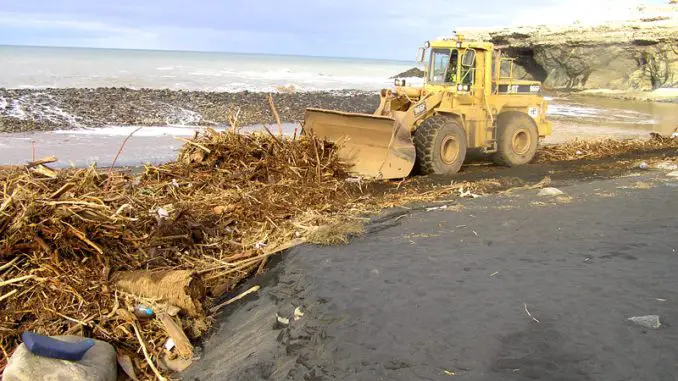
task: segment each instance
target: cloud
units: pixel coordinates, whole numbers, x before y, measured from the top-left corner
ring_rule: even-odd
[[[414,2],[397,1],[385,3],[381,0],[259,0],[255,2],[230,0],[118,0],[111,2],[84,0],[25,0],[4,4],[0,17],[0,44],[60,45],[129,48],[224,51],[290,54],[411,59],[417,47],[424,41],[437,36],[451,34],[456,28],[469,27],[504,26],[522,23],[570,22],[578,19],[591,20],[602,15],[623,15],[622,8],[639,2],[631,0],[515,0],[508,6],[505,0],[485,0],[480,7],[477,2],[451,2],[447,0],[418,0]],[[647,2],[662,3],[666,0],[647,0]]]
[[[35,13],[30,14],[15,12],[0,12],[0,30],[3,36],[14,38],[6,43],[23,44],[50,45],[65,44],[69,46],[76,46],[122,48],[142,48],[156,43],[158,36],[150,31],[139,28],[127,27],[95,20],[89,21],[78,20],[58,15]]]
[[[632,0],[570,0],[566,3],[558,2],[544,6],[527,9],[512,21],[511,25],[527,25],[542,24],[557,25],[570,24],[576,22],[583,24],[597,24],[608,21],[618,21],[627,20],[635,14],[640,2]]]

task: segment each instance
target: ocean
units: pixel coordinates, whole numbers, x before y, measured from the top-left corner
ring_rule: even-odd
[[[41,47],[0,46],[0,87],[11,88],[82,88],[115,87],[234,92],[246,90],[259,92],[274,91],[276,87],[293,85],[299,91],[333,90],[340,89],[375,90],[391,86],[393,82],[390,77],[416,66],[416,62],[345,58],[331,58],[277,55],[162,51]]]

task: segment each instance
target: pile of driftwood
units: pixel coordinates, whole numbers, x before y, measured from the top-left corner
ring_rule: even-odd
[[[564,161],[590,159],[595,159],[621,155],[637,151],[648,151],[666,149],[678,149],[678,138],[664,137],[653,132],[650,139],[634,139],[620,140],[616,139],[582,140],[576,139],[562,144],[544,146],[539,148],[535,161],[539,162],[556,161]]]
[[[164,374],[174,360],[189,359],[193,355],[190,341],[204,333],[210,325],[210,296],[219,296],[232,289],[238,282],[263,266],[271,254],[292,246],[317,233],[325,217],[350,206],[351,195],[346,190],[345,167],[337,161],[336,152],[330,144],[308,137],[284,140],[268,135],[221,133],[210,130],[183,146],[176,162],[158,166],[147,166],[140,174],[128,174],[117,171],[101,171],[93,167],[55,171],[49,168],[50,158],[31,163],[24,167],[0,170],[0,348],[3,366],[20,341],[19,334],[27,330],[50,335],[78,333],[108,341],[118,348],[120,364],[138,375]]]

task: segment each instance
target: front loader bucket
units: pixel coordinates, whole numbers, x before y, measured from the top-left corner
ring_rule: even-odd
[[[340,112],[336,111],[310,108],[306,110],[304,130],[311,133],[317,137],[334,143],[339,146],[339,159],[351,165],[350,171],[357,175],[365,177],[387,179],[408,177],[414,165],[416,154],[411,135],[408,129],[393,118],[366,114]]]

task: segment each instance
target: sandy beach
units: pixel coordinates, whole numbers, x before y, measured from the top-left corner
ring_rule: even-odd
[[[663,171],[640,172],[630,164],[618,166],[611,160],[561,165],[533,165],[521,172],[511,170],[495,171],[494,176],[533,178],[552,173],[555,186],[565,192],[564,198],[539,197],[536,190],[524,190],[466,200],[453,200],[392,210],[375,219],[365,235],[344,246],[324,247],[308,245],[294,250],[282,257],[267,275],[250,280],[242,289],[258,284],[263,291],[221,312],[218,326],[206,340],[199,361],[182,375],[183,380],[416,380],[610,380],[670,380],[678,377],[676,341],[676,282],[675,195],[678,183]],[[635,325],[627,319],[638,315],[660,315],[662,326],[656,330]],[[276,315],[291,319],[289,325],[276,324]],[[294,309],[304,312],[295,321]]]

